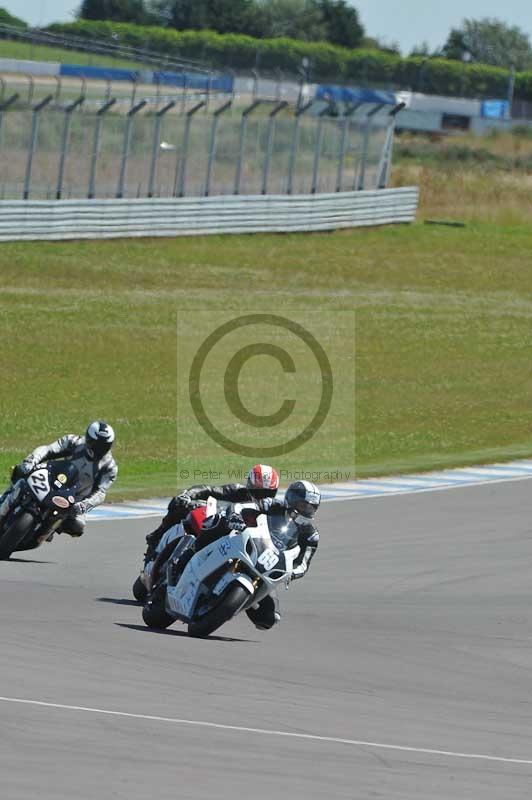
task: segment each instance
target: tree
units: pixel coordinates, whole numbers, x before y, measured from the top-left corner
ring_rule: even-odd
[[[452,28],[442,51],[444,56],[451,59],[462,60],[470,59],[480,63],[509,68],[514,65],[519,71],[532,67],[532,48],[528,35],[517,26],[510,26],[500,20],[491,18],[482,19],[465,19],[460,28]]]
[[[316,0],[315,4],[319,10],[326,27],[326,40],[337,45],[353,48],[360,46],[364,36],[364,29],[359,19],[357,10],[353,7],[348,5],[345,0]]]
[[[78,12],[78,18],[90,20],[108,20],[116,22],[129,22],[139,24],[148,24],[154,20],[148,12],[144,4],[143,0],[83,0],[80,8]]]
[[[287,37],[309,41],[323,41],[327,39],[327,27],[320,9],[314,0],[256,0],[256,14],[255,23],[260,29],[260,38],[268,38]]]
[[[21,19],[11,14],[4,8],[0,8],[0,23],[4,25],[9,25],[15,27],[24,28],[28,27],[27,23]]]
[[[437,48],[431,51],[429,43],[426,41],[421,42],[421,43],[414,46],[409,55],[409,57],[414,57],[419,56],[427,58],[442,58],[443,56],[441,48]]]
[[[248,32],[255,8],[254,0],[155,0],[148,8],[157,19],[159,24],[181,30],[196,30],[209,29],[222,33],[234,32],[239,33]]]

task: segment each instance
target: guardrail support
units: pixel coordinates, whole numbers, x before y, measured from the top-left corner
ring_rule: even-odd
[[[193,117],[199,110],[205,106],[205,101],[203,100],[187,111],[186,116],[183,138],[182,152],[176,163],[176,168],[174,184],[174,197],[184,197],[186,185],[186,172],[190,135],[191,122]]]
[[[53,95],[48,95],[32,109],[32,123],[30,141],[26,169],[23,194],[23,199],[25,200],[29,199],[33,161],[35,154],[38,130],[39,116],[40,111],[48,105],[53,99]]]
[[[131,129],[133,117],[143,108],[147,105],[147,100],[142,100],[127,112],[126,127],[125,126],[124,142],[119,179],[117,189],[116,197],[119,199],[123,197],[126,175],[127,162],[129,155],[131,136]]]
[[[222,114],[232,106],[232,100],[229,100],[216,110],[213,115],[213,120],[207,169],[207,173],[204,196],[209,196],[210,192],[214,162],[216,156],[217,134],[219,120]]]
[[[243,110],[241,120],[239,136],[239,148],[237,160],[235,181],[234,190],[234,195],[239,195],[240,193],[242,168],[248,120],[249,115],[258,107],[262,104],[262,100],[257,99],[250,105]]]
[[[288,172],[287,194],[291,196],[293,189],[293,180],[297,157],[299,142],[299,135],[300,121],[303,114],[315,103],[313,99],[306,104],[298,108],[295,113],[295,118]]]
[[[263,172],[262,189],[262,193],[263,195],[267,194],[269,176],[273,151],[275,128],[275,123],[278,113],[288,106],[288,101],[280,101],[275,106],[269,115],[267,138],[267,146]]]
[[[80,96],[72,103],[64,108],[65,120],[63,132],[60,161],[58,175],[56,193],[56,199],[61,199],[65,165],[68,151],[70,136],[70,130],[73,111],[80,106],[84,101],[84,96]]]
[[[157,163],[160,146],[160,137],[162,121],[165,114],[176,105],[176,101],[172,101],[156,113],[156,117],[152,153],[148,186],[148,196],[149,198],[153,197],[156,172],[157,168]]]
[[[90,170],[89,178],[88,199],[93,199],[95,196],[95,181],[97,162],[100,148],[101,130],[104,116],[111,107],[117,102],[116,98],[110,98],[97,112],[94,139]]]

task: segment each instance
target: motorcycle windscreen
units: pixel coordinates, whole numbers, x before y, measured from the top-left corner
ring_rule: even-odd
[[[274,545],[277,549],[282,551],[290,549],[294,547],[298,544],[298,530],[297,526],[293,520],[287,520],[285,516],[282,514],[278,515],[267,516],[267,522],[270,536]]]
[[[48,471],[50,483],[54,491],[67,491],[72,494],[76,494],[76,490],[79,479],[79,472],[74,462],[57,460],[48,462]]]

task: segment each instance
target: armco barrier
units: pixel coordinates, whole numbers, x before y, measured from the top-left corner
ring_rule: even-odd
[[[168,199],[67,200],[53,201],[0,201],[0,241],[19,240],[43,240],[115,238],[268,232],[313,231],[412,222],[415,218],[418,200],[418,187],[318,195],[272,196],[233,196]]]

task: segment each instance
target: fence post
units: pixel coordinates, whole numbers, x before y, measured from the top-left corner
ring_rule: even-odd
[[[291,196],[293,189],[293,180],[299,143],[299,133],[300,121],[303,114],[313,105],[314,101],[312,100],[306,104],[296,109],[295,116],[294,129],[291,148],[288,173],[287,194]]]
[[[117,102],[116,98],[110,98],[97,112],[93,149],[91,160],[89,179],[88,198],[93,199],[95,195],[95,180],[97,161],[100,147],[101,129],[105,113]]]
[[[72,116],[72,112],[84,102],[85,97],[81,96],[64,109],[65,115],[65,121],[63,131],[61,150],[56,192],[56,199],[61,199],[64,171],[68,151],[70,135],[70,129]]]
[[[19,95],[20,94],[16,93],[0,104],[0,150],[2,145],[1,136],[2,132],[3,112],[8,109],[10,105],[11,105],[19,99]]]
[[[262,193],[263,195],[267,194],[268,184],[271,162],[273,151],[275,125],[276,115],[288,105],[287,101],[282,101],[277,103],[269,115],[268,129],[267,134],[267,146],[263,172],[262,189]]]
[[[188,84],[188,75],[184,71],[183,80],[183,90],[181,102],[181,113],[184,114],[186,109],[187,92]]]
[[[207,174],[204,195],[209,197],[210,191],[214,161],[216,156],[217,134],[219,119],[222,114],[232,106],[232,100],[229,100],[215,111],[213,115],[213,120],[209,153],[207,169]]]
[[[149,198],[153,197],[158,155],[160,147],[160,135],[163,116],[172,108],[176,105],[176,101],[172,101],[165,106],[160,111],[156,112],[156,117],[151,161],[148,188],[148,196]]]
[[[29,198],[33,160],[35,152],[37,139],[39,116],[40,111],[48,105],[53,99],[53,95],[48,95],[32,109],[32,124],[26,169],[25,179],[24,184],[23,199],[26,200]]]
[[[351,117],[362,104],[361,101],[353,105],[345,114],[343,121],[339,157],[336,186],[336,192],[341,192],[342,188],[345,159],[348,143],[349,130],[351,123]]]
[[[277,76],[276,87],[275,102],[280,103],[281,102],[282,86],[283,77],[283,73],[278,67],[275,71]]]
[[[251,70],[253,77],[252,99],[253,101],[257,100],[258,96],[259,80],[259,74],[257,69]]]
[[[260,100],[256,100],[250,105],[243,110],[241,120],[239,136],[239,148],[237,160],[235,181],[234,188],[234,194],[236,195],[240,194],[241,178],[243,160],[248,119],[249,115],[263,102]]]
[[[208,112],[210,105],[211,96],[212,88],[212,70],[210,70],[208,74],[208,78],[206,90],[206,94],[205,113],[209,113]]]
[[[387,131],[386,139],[381,156],[377,173],[376,189],[383,189],[387,187],[389,180],[392,161],[393,145],[395,130],[396,115],[407,105],[402,101],[392,109],[389,113],[390,120]]]
[[[131,128],[133,117],[147,104],[147,100],[143,100],[131,108],[127,113],[126,125],[124,139],[124,143],[121,164],[120,172],[116,196],[118,200],[123,197],[125,183],[127,162],[129,155],[131,136]]]
[[[311,194],[315,194],[317,191],[319,172],[319,168],[323,139],[323,124],[325,115],[331,110],[329,105],[319,113],[317,134],[313,166],[311,190]]]
[[[57,105],[59,103],[60,99],[62,84],[61,76],[55,75],[53,76],[56,82],[56,88],[54,101]]]
[[[360,172],[355,187],[356,190],[364,190],[369,143],[372,121],[372,117],[380,111],[384,104],[381,103],[374,106],[366,115],[366,121],[364,129],[363,145],[360,166]]]
[[[181,156],[176,163],[176,169],[174,185],[174,197],[184,197],[186,185],[186,171],[192,118],[199,110],[205,106],[205,101],[203,100],[187,111],[186,116],[182,150]]]
[[[130,107],[133,108],[135,104],[138,85],[138,79],[136,75],[133,77],[132,84],[131,98],[130,103]]]

